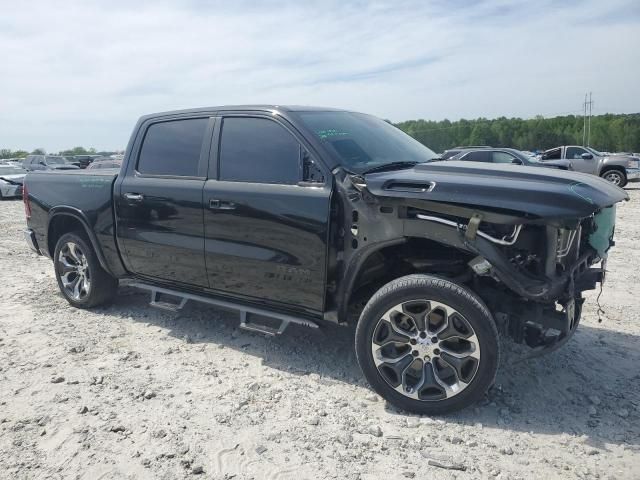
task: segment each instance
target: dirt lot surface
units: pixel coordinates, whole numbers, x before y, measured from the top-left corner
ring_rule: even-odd
[[[352,329],[334,327],[319,333],[299,328],[273,340],[237,329],[235,315],[190,303],[180,314],[150,309],[146,293],[124,287],[114,305],[85,312],[70,307],[58,291],[51,262],[30,252],[23,241],[24,215],[21,201],[2,201],[0,210],[0,478],[159,479],[194,478],[233,479],[465,479],[640,478],[640,248],[640,188],[629,188],[633,200],[618,208],[617,243],[609,263],[610,271],[601,301],[605,311],[602,323],[597,322],[596,293],[589,292],[581,327],[567,347],[543,358],[517,363],[522,351],[508,346],[495,386],[484,401],[462,413],[440,418],[410,416],[391,408],[367,387],[355,361]]]

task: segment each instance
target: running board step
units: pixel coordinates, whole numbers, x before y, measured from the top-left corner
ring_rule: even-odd
[[[271,337],[282,334],[289,325],[293,323],[311,328],[318,329],[319,325],[313,321],[289,315],[234,303],[230,301],[194,294],[182,292],[170,289],[142,283],[132,282],[128,286],[150,291],[151,295],[150,305],[161,309],[176,312],[181,310],[189,300],[201,302],[236,311],[240,313],[240,329],[257,332]]]
[[[317,324],[308,320],[299,319],[293,320],[286,318],[279,318],[268,315],[257,315],[246,311],[240,310],[240,328],[254,332],[258,332],[270,337],[274,337],[283,333],[291,323],[295,323],[299,325],[304,325],[305,327],[318,328]]]
[[[176,312],[182,309],[186,303],[188,299],[175,295],[164,293],[154,289],[151,289],[151,295],[150,306],[164,310]],[[164,300],[167,296],[171,296],[178,299],[178,302],[176,303]]]

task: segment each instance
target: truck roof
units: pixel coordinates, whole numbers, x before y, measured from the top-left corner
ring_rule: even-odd
[[[153,113],[142,116],[141,120],[160,116],[175,115],[182,115],[194,113],[204,113],[224,111],[232,111],[236,112],[241,111],[267,111],[274,110],[286,112],[317,111],[348,111],[348,110],[326,107],[291,105],[265,104],[249,104],[247,105],[237,105],[217,106],[193,108]]]

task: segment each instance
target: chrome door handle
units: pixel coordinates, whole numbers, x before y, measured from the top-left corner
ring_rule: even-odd
[[[143,200],[144,198],[145,197],[141,194],[133,193],[124,193],[124,195],[123,195],[126,200],[138,202]]]
[[[222,201],[220,207],[218,207],[222,210],[234,210],[236,207],[234,202],[228,201]]]
[[[209,208],[215,210],[234,210],[236,207],[235,203],[230,201],[226,201],[217,199],[210,199],[209,202]]]

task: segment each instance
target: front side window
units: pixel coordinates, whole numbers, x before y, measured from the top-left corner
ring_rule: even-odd
[[[297,184],[301,178],[300,146],[298,142],[289,131],[279,124],[269,119],[249,117],[228,117],[223,120],[220,148],[220,180],[256,183],[283,184]]]
[[[569,159],[582,159],[581,155],[585,153],[589,153],[584,149],[579,147],[567,147],[566,152],[566,158]]]
[[[207,118],[198,118],[163,122],[152,124],[147,130],[141,149],[137,166],[137,171],[142,174],[151,175],[178,176],[198,176],[198,170],[199,160],[208,120]]]

